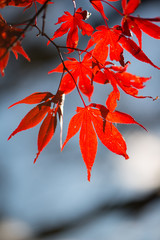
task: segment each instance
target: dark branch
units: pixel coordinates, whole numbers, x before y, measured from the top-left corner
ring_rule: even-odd
[[[98,217],[101,217],[101,215],[108,214],[117,211],[123,211],[123,213],[129,214],[133,216],[141,213],[147,206],[155,201],[160,201],[160,189],[159,189],[152,192],[147,195],[142,195],[144,196],[138,198],[138,197],[132,200],[124,202],[113,203],[113,204],[107,202],[88,213],[75,219],[69,221],[57,227],[53,227],[49,229],[39,232],[36,237],[40,239],[43,239],[44,237],[48,237],[50,236],[55,237],[58,235],[74,229],[85,225],[89,223],[88,222],[92,221]]]

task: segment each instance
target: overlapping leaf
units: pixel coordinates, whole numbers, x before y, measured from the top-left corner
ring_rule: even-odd
[[[57,124],[57,116],[55,115],[53,115],[53,112],[54,111],[50,110],[47,115],[42,124],[39,131],[38,138],[38,143],[37,141],[38,148],[38,152],[36,158],[34,159],[34,163],[35,163],[38,157],[42,151],[50,141],[52,138],[54,134]]]
[[[40,103],[28,112],[24,118],[23,118],[18,126],[12,133],[9,137],[8,140],[16,134],[22,131],[27,130],[36,126],[43,120],[42,124],[39,131],[37,144],[38,146],[38,152],[35,159],[34,158],[34,163],[35,163],[40,154],[53,137],[57,124],[57,113],[58,113],[60,121],[62,122],[61,118],[63,113],[62,110],[62,94],[59,92],[55,95],[49,92],[36,92],[25,98],[11,105],[10,107],[12,107],[18,104],[35,104]],[[51,104],[54,104],[54,107],[51,106]]]
[[[90,36],[92,33],[94,29],[93,28],[90,24],[84,22],[84,21],[86,17],[86,11],[82,11],[82,8],[80,8],[73,14],[75,15],[72,15],[68,12],[66,11],[64,15],[57,20],[59,21],[55,24],[62,24],[60,28],[56,30],[51,40],[53,40],[58,37],[60,37],[67,33],[68,32],[66,44],[69,53],[73,52],[75,47],[77,47],[79,39],[78,32],[78,28],[80,29],[82,34]]]
[[[62,63],[56,68],[50,71],[49,73],[58,72],[64,72],[64,66],[67,68],[70,73],[66,73],[62,79],[61,82],[59,90],[65,94],[67,94],[71,92],[76,86],[76,85],[78,81],[78,86],[81,92],[87,96],[90,99],[93,92],[93,86],[91,82],[92,72],[91,65],[92,67],[92,62],[90,58],[90,54],[86,54],[83,59],[82,61],[78,61],[74,58],[68,58],[68,60],[64,62],[64,65],[62,64]]]
[[[36,126],[37,125],[41,122],[47,113],[50,109],[50,106],[47,104],[40,104],[38,105],[28,112],[28,113],[22,120],[19,125],[13,132],[8,139],[8,140],[16,134],[21,131],[29,129]]]
[[[125,50],[126,50],[131,54],[137,59],[143,62],[147,63],[156,68],[160,70],[160,67],[159,67],[152,62],[142,50],[133,40],[127,37],[123,36],[121,36],[119,40],[119,42]]]
[[[93,57],[95,58],[102,64],[104,64],[109,54],[110,58],[111,61],[116,60],[114,61],[119,61],[122,66],[126,65],[125,64],[124,60],[123,51],[124,49],[134,56],[137,59],[141,61],[149,64],[158,69],[160,69],[160,68],[153,63],[142,50],[133,40],[128,37],[124,36],[123,32],[120,26],[114,26],[113,28],[109,28],[106,26],[100,26],[96,28],[97,31],[90,36],[92,37],[89,41],[86,49],[88,49],[94,45],[95,45],[93,51],[92,49]]]
[[[90,182],[91,170],[96,156],[97,148],[97,136],[104,145],[111,151],[115,153],[124,156],[126,160],[129,158],[126,152],[127,149],[125,141],[121,134],[113,124],[113,123],[130,124],[137,124],[144,127],[137,122],[129,115],[121,112],[116,111],[112,113],[105,107],[99,104],[89,104],[91,105],[84,108],[77,107],[77,113],[72,118],[69,124],[68,131],[65,141],[62,147],[62,150],[69,140],[80,130],[79,143],[83,159],[86,165],[88,174],[88,179]]]
[[[94,45],[95,45],[93,51],[92,50],[93,57],[97,59],[101,64],[104,64],[108,56],[109,53],[110,57],[110,60],[121,61],[122,59],[123,49],[120,45],[118,41],[122,32],[120,28],[119,30],[116,26],[112,28],[111,29],[106,26],[102,25],[104,26],[99,26],[95,29],[97,30],[96,32],[92,34],[91,38],[88,43],[87,48],[88,49]]]
[[[113,112],[117,106],[117,100],[120,100],[120,93],[118,89],[118,86],[126,93],[132,96],[140,98],[144,98],[144,96],[138,96],[138,93],[140,89],[144,88],[144,83],[150,79],[151,78],[140,77],[132,74],[125,71],[126,69],[127,68],[120,67],[110,66],[112,67],[105,68],[104,71],[99,71],[95,76],[93,80],[94,81],[98,83],[103,84],[109,83],[112,85],[113,89],[113,90],[110,94],[106,102],[106,104],[108,108],[111,112]]]
[[[139,0],[130,0],[127,4],[127,1],[126,0],[122,0],[122,5],[124,17],[122,20],[122,25],[123,33],[128,36],[131,36],[131,31],[134,33],[138,40],[140,48],[142,48],[142,31],[149,35],[150,36],[157,39],[160,39],[160,27],[155,24],[151,23],[154,22],[160,22],[160,17],[152,18],[151,19],[147,18],[145,20],[145,18],[130,16],[130,14],[134,12],[139,5],[141,1]]]

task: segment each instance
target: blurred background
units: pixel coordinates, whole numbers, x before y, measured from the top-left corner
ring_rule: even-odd
[[[129,114],[146,127],[148,133],[138,126],[124,125],[118,125],[118,128],[125,138],[128,148],[129,160],[125,161],[123,157],[118,156],[107,149],[99,142],[97,155],[92,171],[91,182],[87,182],[87,171],[80,152],[78,141],[78,134],[68,143],[61,153],[59,145],[59,127],[57,127],[55,135],[49,144],[43,151],[34,166],[33,162],[37,151],[37,138],[39,126],[20,133],[7,142],[7,138],[18,125],[20,121],[33,106],[19,105],[7,110],[11,104],[35,92],[48,91],[55,93],[59,84],[60,74],[49,74],[47,73],[59,64],[60,60],[53,46],[46,46],[47,40],[41,36],[37,37],[38,31],[30,29],[27,33],[22,45],[31,59],[31,64],[20,55],[17,62],[12,53],[5,74],[5,78],[0,77],[0,214],[0,240],[36,240],[40,239],[47,240],[53,239],[70,240],[102,239],[121,240],[160,240],[160,102],[149,99],[135,99],[122,93],[120,102],[118,106],[118,110]],[[146,64],[134,59],[131,55],[125,53],[125,57],[132,63],[128,71],[137,75],[147,77],[152,76],[151,80],[146,83],[146,88],[140,91],[140,95],[160,96],[160,71]],[[57,28],[54,24],[64,11],[73,12],[72,0],[64,1],[60,0],[48,7],[45,32],[51,37]],[[66,96],[64,108],[64,119],[63,142],[66,136],[69,120],[75,114],[76,106],[82,106],[81,101],[76,91]],[[24,12],[21,8],[8,7],[0,11],[8,23],[20,23],[34,14],[34,7]],[[143,50],[156,65],[160,66],[160,48],[159,41],[143,34]],[[160,1],[143,1],[134,14],[149,18],[160,16]],[[95,27],[103,23],[100,16],[90,5],[88,1],[83,0],[77,2],[77,7],[82,7],[92,13],[87,22]],[[96,85],[92,101],[104,104],[107,96],[111,90],[106,87]],[[104,4],[105,12],[109,20],[109,27],[120,23],[121,18],[113,9]],[[80,36],[80,47],[85,49],[88,38]],[[65,38],[55,40],[60,44],[64,44]],[[117,8],[121,9],[120,3],[113,3]],[[38,21],[42,24],[42,15]]]

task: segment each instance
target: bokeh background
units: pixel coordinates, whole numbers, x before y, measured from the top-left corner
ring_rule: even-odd
[[[22,45],[32,60],[29,64],[21,55],[17,62],[12,54],[5,72],[5,78],[0,77],[0,240],[36,240],[40,239],[47,240],[51,239],[72,240],[100,239],[125,240],[160,240],[160,102],[149,99],[135,99],[122,93],[120,102],[117,109],[132,115],[135,119],[146,127],[149,132],[145,131],[138,126],[118,125],[118,128],[124,136],[127,143],[130,159],[126,161],[120,156],[115,155],[108,150],[99,142],[97,156],[92,171],[91,182],[87,182],[87,172],[79,150],[78,135],[73,138],[66,146],[63,152],[60,152],[59,141],[59,127],[57,127],[56,133],[51,142],[41,154],[35,165],[33,163],[37,150],[37,138],[39,126],[17,135],[7,142],[8,137],[31,107],[26,105],[18,105],[8,110],[8,106],[34,92],[45,91],[55,92],[59,84],[60,74],[46,74],[61,62],[53,46],[46,46],[47,40],[41,37],[36,36],[38,32],[34,30],[29,30]],[[140,93],[144,95],[160,96],[160,72],[149,65],[139,62],[126,52],[126,59],[132,63],[128,70],[134,74],[147,77],[152,75],[152,80],[146,83],[146,87]],[[48,8],[45,31],[51,38],[56,28],[54,24],[64,11],[73,11],[72,0],[64,1],[60,0]],[[76,91],[66,97],[64,108],[64,120],[63,141],[66,135],[69,121],[75,112],[76,106],[82,106],[81,101]],[[160,66],[160,48],[159,41],[143,34],[143,50],[156,65]],[[35,12],[34,7],[24,12],[20,9],[9,7],[0,11],[8,23],[19,23],[28,18]],[[160,1],[143,1],[135,14],[149,18],[160,16]],[[90,5],[88,0],[77,1],[77,7],[82,7],[92,13],[88,22],[95,26],[103,23],[98,13]],[[92,101],[104,104],[107,96],[111,89],[101,86],[96,86]],[[121,19],[118,14],[105,4],[105,12],[109,19],[109,25],[112,26],[119,23]],[[79,46],[83,48],[86,44],[87,37],[81,37]],[[57,43],[64,44],[65,38],[56,40]],[[115,7],[121,8],[119,3],[114,3]],[[38,20],[41,25],[42,18]]]

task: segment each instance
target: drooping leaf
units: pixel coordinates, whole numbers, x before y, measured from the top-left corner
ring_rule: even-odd
[[[110,122],[109,122],[102,118],[101,112],[97,109],[91,109],[92,115],[92,120],[97,134],[101,142],[111,151],[119,155],[120,155],[124,156],[127,160],[129,158],[126,152],[127,148],[126,144],[121,134],[114,125]]]
[[[126,50],[136,58],[141,61],[149,64],[158,69],[160,69],[160,67],[156,66],[146,55],[136,43],[131,39],[124,36],[121,36],[120,40],[119,38],[119,42],[125,50]]]
[[[56,127],[57,123],[57,119],[56,114],[54,117],[53,114],[52,110],[50,111],[49,111],[40,128],[38,136],[38,143],[37,141],[38,148],[38,152],[36,158],[34,159],[34,163],[35,163],[40,154],[44,148],[45,148],[52,138],[54,134]]]
[[[88,181],[90,181],[91,174],[91,170],[96,156],[98,142],[97,141],[97,137],[94,129],[93,128],[92,122],[91,120],[91,116],[89,112],[86,107],[83,113],[83,119],[80,132],[79,141],[81,151],[83,159],[86,165],[88,174]]]
[[[122,20],[122,25],[123,33],[128,36],[131,36],[131,31],[134,33],[138,40],[140,48],[142,48],[142,31],[148,35],[156,39],[160,39],[160,27],[155,24],[152,23],[152,21],[159,21],[160,23],[160,18],[156,18],[148,19],[137,17],[129,16],[125,16]]]
[[[131,124],[137,124],[145,129],[142,125],[135,121],[130,115],[117,111],[111,112],[104,106],[100,104],[95,104],[93,103],[83,108],[77,107],[77,113],[72,117],[70,121],[66,138],[62,147],[62,150],[69,140],[80,130],[79,142],[82,155],[84,161],[86,165],[88,173],[88,180],[90,181],[91,168],[92,168],[96,156],[97,148],[97,140],[96,133],[102,143],[111,151],[117,154],[121,155],[127,159],[129,158],[126,152],[127,148],[125,141],[123,137],[116,127],[112,123]]]
[[[82,155],[84,161],[86,165],[88,174],[88,179],[90,182],[91,170],[91,169],[93,165],[97,150],[97,138],[94,130],[92,125],[91,118],[90,114],[87,108],[77,108],[77,114],[72,117],[69,124],[67,136],[65,141],[62,147],[62,151],[66,144],[79,130],[81,127],[80,133],[79,142]]]
[[[54,95],[49,92],[38,92],[34,93],[10,106],[11,107],[15,105],[23,103],[28,104],[32,104],[39,103],[38,105],[28,112],[26,116],[22,119],[19,125],[13,132],[9,137],[8,140],[13,136],[19,132],[25,130],[29,129],[36,126],[37,125],[43,120],[42,124],[39,131],[37,146],[38,144],[38,152],[34,162],[34,164],[42,151],[50,141],[54,134],[56,128],[57,122],[57,113],[59,116],[60,123],[61,129],[61,133],[62,135],[63,111],[64,99],[63,95],[64,94],[59,91]],[[59,137],[62,138],[62,136]]]
[[[36,92],[32,94],[27,97],[26,97],[23,99],[13,104],[8,108],[10,108],[18,104],[37,104],[47,100],[53,97],[54,95],[52,93],[48,92]]]
[[[12,133],[9,137],[8,140],[16,134],[21,131],[29,129],[34,127],[40,123],[43,119],[47,113],[50,109],[50,106],[47,104],[40,104],[38,105],[28,112],[26,116],[22,119],[19,125]]]
[[[79,108],[77,108],[77,114],[76,114],[71,118],[68,128],[68,132],[65,140],[61,149],[63,151],[64,146],[65,146],[70,139],[75,135],[76,135],[80,128],[82,124],[83,118],[83,116],[79,110]]]
[[[18,58],[18,53],[22,55],[29,61],[30,61],[30,59],[22,47],[19,41],[17,41],[15,45],[15,46],[12,47],[12,51],[14,54],[16,58],[17,60]]]
[[[129,15],[135,11],[135,10],[139,5],[141,1],[139,0],[130,0],[127,5],[127,0],[122,0],[122,5],[124,17],[122,20],[122,25],[123,33],[127,36],[131,37],[131,31],[134,33],[138,40],[140,48],[142,48],[142,31],[152,37],[158,39],[160,39],[160,27],[155,24],[151,23],[154,22],[160,22],[160,17],[152,18],[144,18],[131,16]]]

